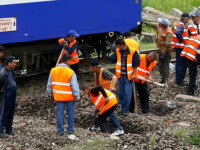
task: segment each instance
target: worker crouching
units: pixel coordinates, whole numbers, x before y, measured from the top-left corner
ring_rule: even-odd
[[[92,86],[90,85],[85,85],[84,89],[86,94],[88,94],[89,95],[92,102],[99,111],[96,117],[95,123],[99,124],[101,132],[105,133],[109,132],[107,131],[106,122],[108,117],[116,110],[118,102],[116,97],[112,92],[105,89],[101,86],[97,86],[92,88]],[[119,133],[118,135],[120,135]]]

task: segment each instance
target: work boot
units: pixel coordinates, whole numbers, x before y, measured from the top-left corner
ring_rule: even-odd
[[[8,135],[2,132],[0,132],[0,138],[7,138],[8,136]]]
[[[160,83],[162,84],[166,83],[166,79],[161,79]]]
[[[185,81],[184,81],[180,83],[175,83],[179,86],[186,86],[188,83]]]
[[[15,134],[15,132],[11,131],[6,131],[6,134],[14,136]]]
[[[88,130],[93,131],[100,131],[100,127],[98,127],[94,125]]]

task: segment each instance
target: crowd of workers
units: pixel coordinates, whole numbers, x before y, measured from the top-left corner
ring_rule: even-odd
[[[108,70],[100,65],[98,59],[92,58],[88,66],[94,73],[94,82],[89,84],[84,84],[83,89],[90,98],[95,107],[94,114],[95,121],[93,126],[91,126],[90,130],[100,131],[107,134],[106,122],[108,118],[112,125],[116,130],[112,135],[116,136],[124,134],[123,128],[115,112],[118,104],[117,95],[121,106],[121,110],[118,115],[128,116],[130,112],[136,112],[135,108],[137,105],[135,99],[137,91],[140,101],[141,111],[140,115],[150,115],[149,100],[149,95],[148,84],[145,79],[153,82],[151,75],[153,70],[156,66],[157,62],[157,53],[151,52],[148,54],[140,54],[139,45],[136,41],[131,38],[132,35],[129,31],[124,33],[124,37],[116,40],[112,48],[114,52],[111,57],[111,62],[116,64],[115,75]],[[197,66],[200,61],[200,25],[198,12],[196,12],[191,15],[188,13],[183,13],[180,21],[174,27],[173,33],[169,25],[169,21],[164,18],[159,18],[156,32],[157,38],[156,43],[159,50],[158,65],[161,78],[161,83],[167,83],[169,76],[169,65],[171,57],[170,52],[174,49],[176,53],[176,84],[180,86],[185,85],[184,80],[187,68],[189,68],[189,84],[187,94],[190,95],[194,95],[195,85],[197,73]],[[67,109],[68,119],[68,124],[67,131],[71,140],[77,137],[74,134],[75,104],[75,100],[80,100],[80,93],[78,79],[77,80],[78,73],[79,61],[77,49],[78,45],[76,39],[80,35],[74,30],[70,30],[66,37],[58,40],[58,42],[62,48],[60,60],[59,64],[51,70],[48,81],[47,88],[48,95],[53,97],[56,102],[57,112],[57,131],[59,135],[63,135],[65,133],[64,124],[64,114],[65,108]],[[17,62],[20,61],[9,55],[4,62],[4,67],[1,66],[0,75],[0,98],[1,102],[0,113],[0,138],[7,137],[7,135],[14,135],[12,127],[16,94],[16,84],[12,70],[15,68]],[[0,57],[3,55],[4,49],[1,45],[0,48]],[[192,18],[193,23],[189,25],[188,24],[190,18]],[[119,87],[117,93],[116,86],[117,82],[119,82]]]

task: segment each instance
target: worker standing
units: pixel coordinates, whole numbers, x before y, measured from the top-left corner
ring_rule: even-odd
[[[176,81],[177,85],[181,86],[184,85],[184,81],[183,83],[185,77],[186,71],[187,69],[185,61],[184,63],[184,58],[180,56],[181,53],[183,49],[187,43],[189,39],[189,34],[187,28],[187,24],[189,21],[189,17],[190,19],[189,13],[183,13],[181,17],[181,21],[175,25],[173,35],[171,40],[171,44],[172,48],[175,48],[176,54]]]
[[[106,133],[107,133],[106,121],[109,116],[116,110],[118,102],[116,97],[115,94],[110,91],[105,89],[101,86],[97,86],[92,88],[93,87],[89,85],[85,85],[85,93],[89,95],[91,100],[95,105],[96,107],[99,111],[99,113],[97,114],[95,123],[99,124],[101,132]],[[114,133],[113,135],[115,135]]]
[[[161,83],[165,83],[168,79],[169,73],[169,65],[171,57],[170,51],[169,50],[172,36],[172,32],[170,26],[169,28],[169,23],[168,19],[163,18],[159,18],[158,20],[160,25],[161,30],[159,29],[158,28],[157,41],[157,45],[160,51],[159,52],[159,60],[158,65],[161,78]]]
[[[4,48],[1,44],[0,47],[0,70],[2,67],[2,62],[1,58],[3,57],[4,53]]]
[[[56,67],[52,69],[48,80],[47,89],[47,93],[50,95],[54,94],[53,95],[54,100],[56,101],[57,109],[57,131],[59,135],[63,135],[64,133],[64,127],[63,129],[64,121],[64,110],[67,106],[68,120],[68,126],[67,130],[70,135],[67,138],[72,139],[76,138],[74,134],[73,136],[74,131],[74,127],[75,109],[75,100],[79,100],[79,86],[77,81],[77,77],[73,70],[69,67],[71,63],[72,58],[70,55],[66,54],[62,56],[62,63],[60,64]]]
[[[115,43],[115,44],[117,47],[114,54],[111,57],[111,61],[112,63],[116,63],[116,75],[119,80],[119,99],[121,106],[121,110],[120,114],[124,115],[128,115],[129,111],[129,109],[132,97],[132,92],[133,90],[132,85],[132,81],[134,78],[134,74],[136,69],[139,65],[140,61],[138,52],[134,48],[126,46],[124,39],[117,39]]]
[[[129,31],[128,31],[124,33],[124,40],[126,44],[128,47],[132,47],[132,48],[136,49],[136,50],[139,54],[140,47],[139,43],[133,39],[132,38],[132,33]]]
[[[183,50],[181,54],[181,56],[183,56],[186,60],[185,59],[186,63],[186,64],[189,69],[189,84],[187,92],[188,95],[190,95],[194,96],[195,86],[196,82],[197,70],[197,66],[200,62],[200,36],[192,36],[194,37],[190,37],[189,41]]]
[[[16,87],[17,87],[14,75],[13,70],[15,67],[17,62],[19,62],[19,60],[18,60],[12,56],[8,56],[5,60],[4,62],[4,66],[0,71],[0,138],[4,138],[7,137],[6,133],[7,134],[10,135],[14,135],[12,124],[13,124],[13,120],[15,107],[16,99]],[[3,132],[5,131],[6,134]]]
[[[193,24],[190,24],[188,27],[189,36],[195,36],[200,35],[200,27],[199,16],[198,12],[193,12],[191,15],[192,21],[193,19]]]
[[[98,59],[94,58],[90,60],[90,69],[94,72],[94,76],[95,86],[97,86],[101,85],[104,89],[109,90],[112,92],[115,92],[116,90],[117,77],[112,73],[106,69],[105,68],[101,68],[101,64],[100,66]],[[124,134],[124,133],[123,129],[115,113],[113,111],[109,117],[109,119],[111,123],[114,127],[115,128],[115,132],[111,135],[120,135]],[[96,124],[90,129],[93,130],[98,130],[99,125],[98,125],[96,121]],[[98,112],[99,112],[98,109],[96,109],[95,113],[95,117]]]
[[[64,50],[62,54],[63,55],[68,54],[72,57],[71,62],[70,68],[75,72],[78,77],[79,69],[79,59],[77,49],[78,45],[78,41],[75,39],[80,36],[79,35],[75,30],[69,30],[69,32],[68,32],[66,37],[64,38],[59,39],[58,41],[60,45],[64,48]]]
[[[147,55],[148,54],[140,54],[140,64],[135,75],[135,79],[136,88],[138,92],[141,106],[142,114],[148,115],[150,110],[149,107],[149,94],[148,83],[146,81],[136,78],[138,77],[147,79],[152,80],[151,74],[153,70],[156,66],[156,64],[157,54],[154,52],[152,52]]]

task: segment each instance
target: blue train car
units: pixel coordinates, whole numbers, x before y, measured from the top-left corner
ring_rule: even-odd
[[[57,56],[50,54],[55,51],[55,47],[58,38],[66,36],[66,34],[70,29],[74,29],[82,36],[78,39],[80,48],[83,52],[87,52],[91,49],[95,49],[98,53],[99,56],[102,50],[102,57],[106,54],[105,50],[107,46],[108,40],[114,34],[122,33],[129,30],[135,29],[135,31],[139,31],[142,22],[141,18],[142,0],[0,0],[0,44],[3,44],[7,50],[6,55],[13,55],[21,60],[18,68],[20,69],[23,75],[26,70],[29,74],[36,70],[40,72],[45,70],[44,64],[48,66],[52,60],[56,62]]]
[[[80,35],[84,35],[118,31],[123,33],[125,31],[130,30],[136,27],[141,24],[141,0],[0,0],[0,44],[1,44],[32,41],[57,38],[65,36],[65,35],[69,29],[76,29]]]

